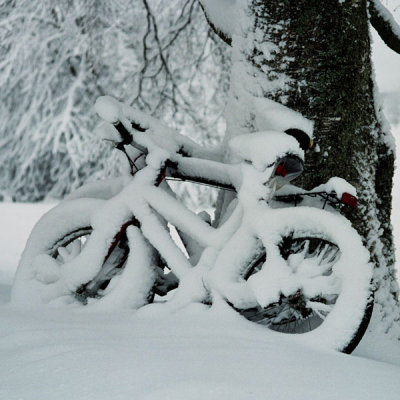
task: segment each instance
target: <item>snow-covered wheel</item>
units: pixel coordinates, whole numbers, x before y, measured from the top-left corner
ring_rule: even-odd
[[[317,290],[313,292],[308,291],[301,287],[294,293],[285,295],[281,292],[279,300],[264,307],[258,305],[252,308],[239,310],[240,314],[250,321],[265,326],[274,331],[290,334],[301,334],[313,331],[321,325],[335,306],[340,295],[341,289],[338,279],[334,275],[334,266],[341,256],[339,246],[325,239],[313,237],[293,237],[293,233],[284,237],[278,246],[282,257],[287,263],[294,275],[299,275],[298,279],[304,280],[311,279],[331,280],[331,285],[321,284]],[[372,295],[365,306],[364,315],[350,342],[340,350],[346,353],[351,353],[358,344],[365,332],[372,314],[373,300]],[[246,281],[253,275],[260,271],[265,260],[265,253],[258,258],[247,272],[245,277]]]
[[[126,229],[122,229],[117,241],[113,245],[109,252],[104,258],[103,264],[99,272],[89,281],[81,284],[72,294],[79,302],[85,305],[92,299],[99,299],[103,297],[113,278],[121,274],[125,266],[129,253],[129,247]],[[83,248],[92,231],[91,229],[87,231],[84,228],[79,230],[81,235],[76,234],[72,241],[68,240],[71,234],[68,234],[58,242],[53,256],[57,261],[64,262],[68,262],[72,257],[76,257]]]
[[[126,307],[138,307],[152,300],[155,275],[152,249],[143,237],[134,218],[123,226],[111,240],[111,245],[101,246],[105,241],[101,234],[92,229],[92,215],[104,205],[104,200],[83,198],[63,202],[43,216],[35,226],[30,236],[20,261],[13,286],[12,299],[13,303],[30,304],[65,304],[86,305],[105,304]],[[99,268],[92,268],[97,264]]]
[[[216,277],[220,283],[217,288],[224,298],[243,316],[250,321],[260,324],[274,331],[289,334],[294,340],[336,350],[350,354],[360,341],[367,328],[371,316],[373,304],[373,292],[371,288],[372,272],[368,251],[363,247],[361,239],[348,220],[339,215],[307,207],[299,207],[288,209],[276,209],[252,219],[251,234],[246,245],[246,238],[240,231],[227,247],[226,258],[220,258],[223,266]],[[256,258],[250,254],[246,257],[241,257],[237,263],[227,261],[232,260],[229,256],[240,243],[252,250],[259,249],[259,254]],[[252,238],[258,238],[257,246]]]

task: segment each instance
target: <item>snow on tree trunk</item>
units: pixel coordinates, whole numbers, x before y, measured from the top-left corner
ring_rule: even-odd
[[[392,328],[393,333],[400,337],[398,297],[398,286],[395,279],[393,238],[390,221],[392,180],[394,168],[394,141],[381,118],[379,107],[375,102],[370,55],[370,41],[366,0],[343,1],[333,0],[320,1],[300,0],[293,1],[251,0],[241,14],[241,34],[232,34],[233,60],[230,95],[227,111],[227,137],[260,129],[257,119],[261,110],[254,106],[260,98],[268,98],[287,106],[314,121],[314,135],[321,151],[306,155],[307,162],[304,175],[296,184],[310,188],[326,181],[333,176],[343,177],[357,188],[359,199],[358,211],[347,211],[346,215],[352,222],[362,237],[376,267],[374,279],[377,290],[375,297],[375,315],[372,327],[385,332]],[[229,200],[225,197],[225,203],[219,206],[223,210]]]

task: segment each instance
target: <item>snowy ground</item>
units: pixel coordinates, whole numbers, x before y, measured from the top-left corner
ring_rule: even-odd
[[[1,224],[0,237],[0,400],[53,400],[70,399],[79,400],[138,399],[142,400],[249,399],[364,399],[398,399],[400,395],[400,345],[368,336],[353,355],[349,356],[316,348],[300,346],[283,335],[270,332],[243,319],[226,306],[221,304],[209,309],[201,305],[194,305],[172,314],[165,305],[158,304],[150,305],[136,312],[105,313],[54,308],[40,309],[19,309],[7,305],[12,277],[16,263],[32,224],[50,205],[23,205],[2,203],[0,207]]]
[[[88,399],[198,400],[299,399],[316,400],[327,399],[398,399],[400,394],[400,366],[311,348],[300,347],[290,342],[282,335],[269,333],[242,320],[235,313],[217,308],[208,311],[198,304],[172,315],[154,305],[135,313],[99,314],[83,312],[69,312],[61,314],[56,309],[39,312],[1,308],[1,318],[3,325],[1,332],[0,398],[9,400]]]
[[[51,203],[28,204],[0,203],[0,247],[1,251],[0,260],[0,284],[10,285],[12,282],[17,263],[32,228],[41,215],[55,205]]]

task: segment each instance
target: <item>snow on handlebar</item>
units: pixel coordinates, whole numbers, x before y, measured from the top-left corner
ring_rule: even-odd
[[[120,116],[120,106],[118,101],[110,96],[102,96],[97,99],[94,108],[97,113],[103,120],[112,124],[119,122]]]
[[[97,99],[94,108],[97,113],[106,123],[102,125],[97,129],[97,133],[100,138],[104,140],[108,140],[116,143],[120,145],[131,144],[133,139],[132,135],[126,126],[131,126],[135,131],[144,132],[148,129],[143,127],[138,122],[129,120],[128,120],[122,111],[123,104],[119,102],[111,96],[102,96]]]

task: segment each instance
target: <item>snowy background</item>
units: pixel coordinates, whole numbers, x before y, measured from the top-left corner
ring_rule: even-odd
[[[400,346],[366,336],[352,357],[316,348],[302,347],[282,335],[269,332],[244,320],[223,304],[208,309],[201,305],[194,305],[177,313],[172,313],[156,304],[145,307],[138,312],[98,313],[85,311],[31,310],[14,308],[7,305],[14,272],[26,239],[35,221],[54,204],[49,203],[33,204],[0,203],[0,399],[10,400],[109,399],[172,399],[176,400],[213,399],[312,399],[398,399],[400,395]],[[396,138],[400,144],[400,55],[390,52],[374,34],[374,59],[377,80],[386,112]],[[400,174],[397,171],[394,189],[393,220],[395,231],[398,260],[400,258]]]
[[[381,96],[381,101],[384,107],[384,112],[390,122],[393,134],[396,140],[396,167],[393,191],[392,192],[393,198],[392,221],[394,228],[394,233],[396,241],[396,259],[400,260],[400,174],[399,170],[400,150],[400,55],[388,49],[377,34],[374,31],[373,38],[374,43],[373,50],[373,62],[375,67],[376,79]]]

